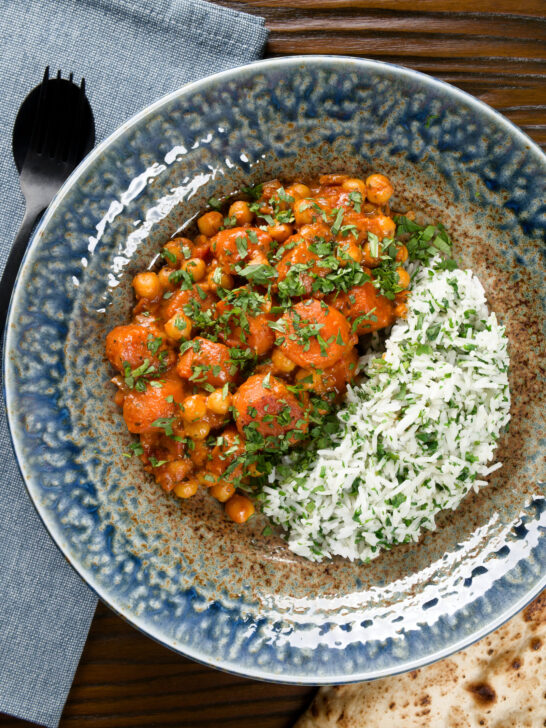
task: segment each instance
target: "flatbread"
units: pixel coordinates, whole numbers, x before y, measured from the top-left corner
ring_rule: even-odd
[[[546,590],[535,601],[498,630],[465,650],[429,666],[401,675],[358,684],[321,688],[311,706],[293,728],[544,728],[546,724]]]

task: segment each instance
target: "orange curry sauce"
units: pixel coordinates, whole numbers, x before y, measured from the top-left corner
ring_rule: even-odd
[[[106,356],[119,373],[112,380],[118,389],[115,396],[129,430],[141,438],[132,448],[165,491],[187,499],[203,488],[224,505],[228,517],[240,524],[254,513],[254,503],[240,491],[252,491],[252,483],[267,470],[267,454],[282,453],[306,440],[311,426],[339,399],[356,372],[358,339],[405,316],[409,276],[403,265],[409,256],[404,244],[394,243],[395,225],[387,205],[394,189],[385,175],[373,174],[365,180],[332,173],[308,184],[294,183],[284,188],[277,179],[246,191],[245,198],[232,202],[225,215],[213,209],[197,220],[199,232],[193,239],[177,236],[164,246],[161,270],[140,272],[132,279],[137,301],[130,324],[115,327],[106,338]],[[392,264],[381,280],[392,283],[384,296],[376,278],[383,258]],[[392,257],[382,255],[389,245]]]

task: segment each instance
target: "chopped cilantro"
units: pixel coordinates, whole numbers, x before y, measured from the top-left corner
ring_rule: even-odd
[[[259,242],[256,231],[254,230],[248,230],[247,232],[247,236],[251,243],[252,243],[258,246]]]
[[[278,276],[277,271],[272,266],[264,264],[250,264],[242,268],[238,265],[238,274],[248,279],[257,285],[265,285]]]
[[[123,453],[124,457],[140,456],[145,452],[141,443],[142,442],[133,442],[129,447],[131,453]]]
[[[347,237],[351,233],[355,238],[358,237],[359,231],[356,225],[350,224],[341,226],[339,231],[342,236]]]
[[[169,280],[171,283],[176,285],[182,281],[181,286],[180,286],[182,290],[191,290],[193,286],[194,279],[191,273],[182,269],[174,271],[169,275]]]
[[[146,358],[142,365],[132,370],[128,362],[123,362],[124,378],[126,386],[130,389],[136,389],[137,391],[144,392],[146,388],[145,382],[140,378],[153,373],[156,371],[154,366],[150,364],[150,360]]]
[[[426,344],[418,344],[416,348],[416,354],[419,355],[425,355],[432,356],[432,349],[430,345]]]
[[[280,200],[289,204],[291,204],[295,202],[294,197],[293,197],[287,193],[283,187],[277,189],[276,194],[279,200]]]
[[[334,237],[338,235],[343,221],[344,211],[343,207],[339,207],[341,208],[337,209],[336,216],[333,224],[331,228],[331,233]]]
[[[281,319],[277,321],[268,321],[268,326],[272,329],[281,333],[284,333],[286,330],[286,321],[283,319]]]
[[[170,436],[174,434],[172,427],[173,422],[175,422],[177,418],[175,416],[170,418],[159,418],[154,421],[151,426],[154,427],[159,428],[164,430],[165,435]]]
[[[370,248],[370,253],[371,257],[375,258],[379,258],[379,238],[374,233],[368,232],[368,241]]]
[[[164,258],[172,265],[176,265],[177,259],[174,253],[173,253],[166,248],[163,248],[161,255]]]
[[[409,238],[405,243],[408,250],[410,260],[417,260],[426,264],[428,263],[431,257],[439,251],[448,257],[451,254],[452,242],[444,227],[441,223],[435,225],[420,226],[414,221],[404,216],[395,216],[395,221],[397,225],[396,236],[409,234]],[[449,270],[455,267],[451,268],[453,264],[445,262],[445,269]]]
[[[164,340],[160,337],[155,337],[151,334],[148,334],[147,341],[147,347],[149,351],[150,351],[152,355],[156,355],[160,346],[161,346]]]
[[[175,318],[174,324],[177,329],[181,331],[185,331],[188,326],[188,321],[184,320],[181,316],[177,314]]]
[[[392,498],[387,500],[387,502],[395,508],[397,508],[408,499],[406,495],[402,493],[398,493]]]
[[[236,244],[237,250],[241,259],[243,259],[247,256],[248,252],[248,239],[244,236],[238,236],[236,239]]]
[[[355,318],[352,323],[351,329],[351,333],[355,333],[359,328],[361,323],[365,321],[377,321],[377,317],[373,314],[377,307],[374,307],[368,312],[360,315]]]
[[[158,460],[154,457],[152,455],[149,459],[152,466],[154,468],[160,467],[168,462],[167,460]]]
[[[252,187],[241,187],[241,191],[249,197],[254,200],[258,200],[261,196],[263,187],[263,184],[259,184]]]
[[[361,206],[363,202],[362,193],[356,190],[349,193],[349,198],[356,213],[361,213]]]

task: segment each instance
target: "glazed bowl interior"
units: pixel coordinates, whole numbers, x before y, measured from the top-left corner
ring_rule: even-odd
[[[6,382],[8,409],[17,455],[31,495],[49,531],[72,564],[107,603],[141,629],[172,648],[207,663],[250,676],[286,682],[329,683],[371,678],[416,667],[464,646],[504,621],[542,588],[546,571],[544,542],[543,387],[539,375],[544,359],[544,156],[532,142],[499,115],[463,93],[417,73],[375,62],[319,57],[264,62],[212,77],[167,97],[132,120],[92,154],[62,190],[33,239],[12,305],[7,343]],[[127,452],[132,439],[113,400],[112,373],[103,353],[106,331],[128,320],[133,302],[131,276],[153,263],[163,243],[179,229],[189,229],[211,196],[222,197],[275,176],[286,182],[338,170],[358,176],[381,170],[395,183],[394,210],[416,210],[424,219],[443,222],[455,241],[455,259],[476,271],[485,288],[490,305],[507,328],[511,361],[512,422],[497,451],[503,467],[492,475],[488,487],[467,496],[457,511],[440,514],[437,531],[426,533],[419,543],[395,547],[367,565],[340,559],[315,564],[293,555],[278,535],[262,536],[266,520],[258,515],[242,528],[227,521],[220,506],[205,494],[184,502],[165,495]]]

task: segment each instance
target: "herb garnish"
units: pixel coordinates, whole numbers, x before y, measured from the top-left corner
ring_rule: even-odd
[[[123,367],[124,379],[126,386],[130,389],[135,389],[140,392],[144,392],[146,389],[146,384],[141,378],[156,372],[155,366],[151,364],[149,359],[147,357],[140,366],[132,370],[130,364],[127,362],[123,362]]]

